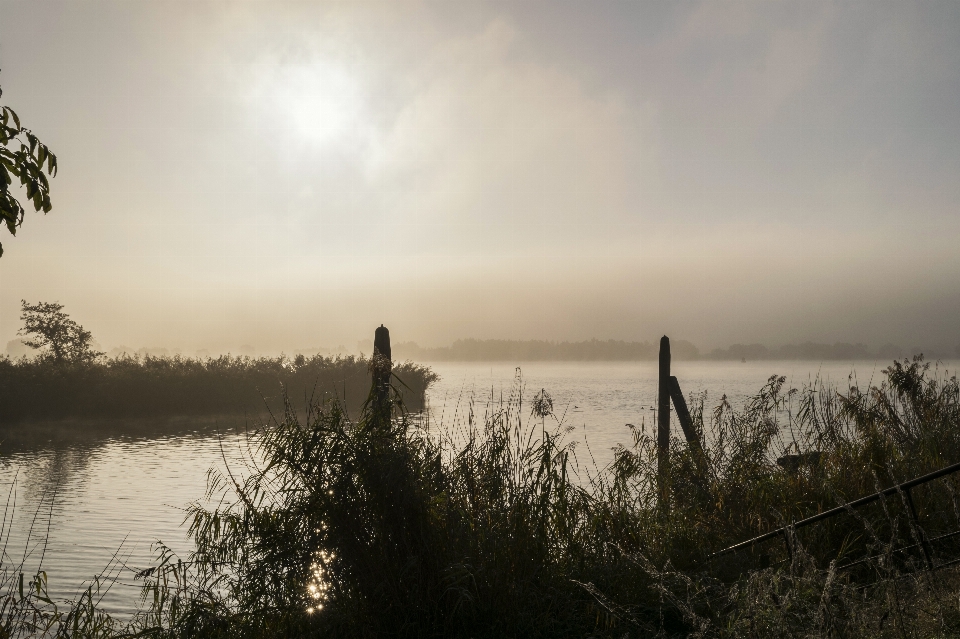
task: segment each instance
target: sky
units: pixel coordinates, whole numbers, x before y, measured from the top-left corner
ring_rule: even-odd
[[[960,3],[931,1],[595,2],[233,2],[0,0],[0,99],[59,156],[59,174],[52,181],[52,213],[28,215],[17,237],[0,237],[0,346],[17,336],[21,300],[57,301],[107,349],[119,345],[235,353],[244,344],[266,353],[359,342],[384,323],[395,340],[440,347],[460,338],[654,340],[664,333],[707,349],[738,343],[858,342],[953,350],[960,342],[960,73]]]

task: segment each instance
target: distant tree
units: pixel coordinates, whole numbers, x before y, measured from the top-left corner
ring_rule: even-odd
[[[45,349],[44,355],[58,362],[90,362],[104,354],[92,349],[92,334],[64,313],[62,304],[39,302],[33,305],[21,300],[21,319],[25,324],[18,334],[30,337],[22,340],[24,344],[36,349]]]
[[[57,158],[30,130],[23,127],[17,114],[10,107],[0,106],[0,222],[4,222],[10,233],[15,236],[17,228],[22,224],[25,212],[24,207],[10,190],[15,180],[24,188],[26,197],[36,211],[50,212],[51,206],[47,176],[54,177],[57,171]],[[0,257],[3,253],[3,247],[0,243]]]

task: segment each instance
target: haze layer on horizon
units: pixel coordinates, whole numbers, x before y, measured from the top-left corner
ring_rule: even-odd
[[[960,343],[960,217],[955,214],[960,192],[960,4],[953,2],[500,2],[305,3],[43,2],[0,0],[1,99],[60,157],[50,215],[29,215],[0,262],[0,346],[17,335],[20,299],[58,301],[104,345],[159,346],[225,352],[245,343],[266,351],[317,345],[356,344],[383,322],[397,340],[442,347],[459,338],[652,340],[665,333],[709,348],[737,343],[866,342],[949,348]]]

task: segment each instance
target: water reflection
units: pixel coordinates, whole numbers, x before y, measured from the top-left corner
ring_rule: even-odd
[[[315,553],[314,561],[310,566],[310,578],[307,585],[307,591],[311,604],[307,609],[307,613],[312,613],[322,610],[327,600],[327,595],[329,588],[329,583],[327,577],[327,568],[330,562],[335,561],[335,554],[322,550]]]
[[[49,574],[50,592],[55,599],[74,598],[99,576],[107,589],[101,602],[108,612],[130,614],[138,603],[140,584],[133,575],[156,562],[151,544],[160,539],[185,557],[192,548],[182,526],[185,505],[204,496],[207,469],[224,463],[238,464],[247,423],[222,424],[214,420],[195,422],[184,421],[169,423],[92,425],[88,428],[45,425],[0,431],[0,484],[11,494],[12,514],[4,542],[8,549],[5,565],[26,558],[24,571],[31,574],[42,566]]]
[[[82,487],[86,482],[90,464],[92,458],[91,447],[58,447],[51,449],[40,449],[33,462],[21,467],[20,482],[26,501],[42,501],[47,494],[52,492],[51,499],[55,500],[55,494],[63,487]],[[14,460],[3,460],[6,462]]]

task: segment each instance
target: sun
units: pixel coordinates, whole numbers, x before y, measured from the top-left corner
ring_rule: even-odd
[[[261,117],[266,117],[274,130],[285,138],[291,137],[300,142],[315,145],[329,145],[345,138],[358,130],[362,120],[362,100],[358,79],[341,66],[320,61],[268,64],[258,71],[254,92],[254,98]]]

